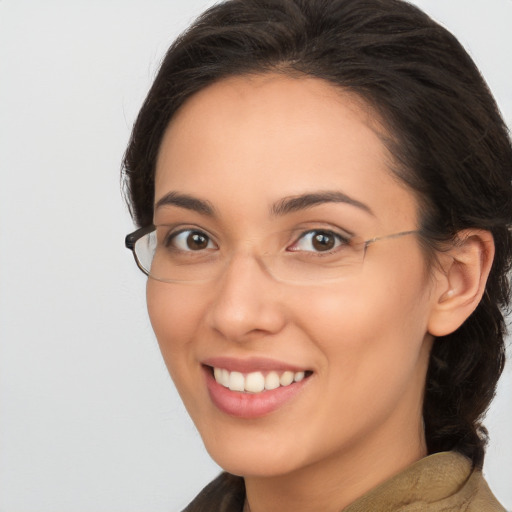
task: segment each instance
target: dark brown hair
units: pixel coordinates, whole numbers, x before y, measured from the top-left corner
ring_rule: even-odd
[[[509,228],[512,222],[512,149],[507,130],[489,90],[472,60],[454,37],[417,8],[401,0],[228,0],[209,9],[170,48],[137,118],[124,160],[124,175],[132,215],[139,226],[151,225],[153,216],[155,163],[163,133],[178,108],[194,93],[225,77],[250,73],[276,72],[317,77],[357,94],[375,109],[387,131],[387,143],[395,159],[397,175],[415,191],[420,201],[422,237],[430,248],[437,248],[441,242],[453,239],[459,230],[472,227],[489,230],[494,238],[496,254],[483,298],[476,310],[458,330],[434,343],[427,378],[424,402],[424,419],[429,453],[454,449],[468,456],[477,467],[482,465],[487,434],[480,422],[492,399],[505,359],[505,325],[503,313],[510,301],[509,271],[512,257],[512,242]]]

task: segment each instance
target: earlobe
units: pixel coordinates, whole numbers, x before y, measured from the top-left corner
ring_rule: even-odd
[[[428,332],[435,336],[444,336],[453,332],[471,315],[478,305],[485,291],[486,282],[491,268],[494,255],[494,241],[491,233],[485,230],[469,229],[458,233],[457,240],[449,250],[440,254],[440,264],[436,276],[436,285],[433,298],[433,303],[428,325]]]

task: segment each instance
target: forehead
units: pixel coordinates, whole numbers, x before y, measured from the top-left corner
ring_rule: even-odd
[[[412,193],[396,179],[391,170],[393,159],[381,139],[382,128],[372,109],[356,95],[336,87],[321,79],[303,77],[299,78],[276,74],[228,78],[205,88],[190,98],[175,115],[164,136],[157,162],[155,201],[172,190],[195,195],[213,202],[246,210],[253,204],[268,205],[284,197],[322,190],[338,190],[366,203],[372,203],[371,208],[387,210],[389,215],[412,216],[415,212],[415,201]]]

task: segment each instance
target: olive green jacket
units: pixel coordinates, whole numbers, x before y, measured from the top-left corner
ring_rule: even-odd
[[[473,469],[470,460],[455,452],[445,452],[432,455],[420,460],[399,474],[378,486],[345,508],[342,512],[506,512],[491,492],[480,471]],[[245,496],[245,490],[242,478],[223,473],[205,488],[183,512],[242,512]]]

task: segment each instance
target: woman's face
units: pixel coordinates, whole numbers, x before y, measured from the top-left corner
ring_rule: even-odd
[[[154,223],[182,233],[172,239],[173,249],[185,257],[214,258],[230,254],[227,266],[210,281],[170,283],[149,279],[147,289],[149,315],[165,360],[175,384],[212,457],[231,473],[259,476],[283,475],[308,467],[390,452],[390,457],[400,457],[400,450],[424,450],[421,429],[421,402],[432,337],[426,333],[434,293],[416,235],[387,239],[368,246],[363,264],[344,267],[338,279],[291,282],[276,279],[265,266],[263,253],[284,251],[290,256],[313,261],[336,254],[347,232],[365,240],[417,228],[417,204],[414,196],[390,172],[391,157],[377,135],[378,126],[365,103],[321,80],[270,75],[230,78],[208,87],[189,99],[172,121],[162,141],[156,170]],[[195,238],[187,229],[201,232]]]

